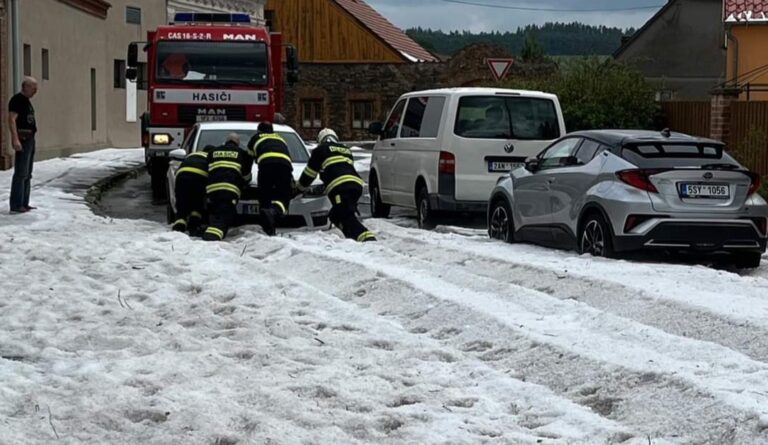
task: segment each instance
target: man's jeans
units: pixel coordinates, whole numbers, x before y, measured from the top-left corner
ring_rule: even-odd
[[[35,147],[35,142],[34,135],[22,142],[22,150],[19,152],[15,152],[15,164],[10,196],[10,211],[23,210],[29,206],[31,180],[34,161]]]

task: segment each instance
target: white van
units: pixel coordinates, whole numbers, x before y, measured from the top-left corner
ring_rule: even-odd
[[[432,227],[436,212],[485,212],[489,195],[499,176],[524,164],[526,158],[535,156],[552,141],[565,134],[565,125],[557,96],[542,92],[486,88],[451,88],[407,93],[399,98],[385,122],[372,124],[368,130],[379,137],[374,147],[369,180],[372,213],[374,217],[388,217],[391,206],[416,208],[420,227]]]

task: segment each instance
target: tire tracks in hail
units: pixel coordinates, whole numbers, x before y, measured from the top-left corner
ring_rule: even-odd
[[[466,273],[459,266],[443,270],[423,260],[410,258],[381,244],[363,249],[355,243],[331,241],[336,238],[326,234],[325,246],[318,245],[315,233],[311,245],[302,243],[301,234],[277,240],[293,250],[289,257],[272,261],[272,269],[308,282],[340,298],[377,311],[382,316],[393,318],[413,332],[426,334],[459,351],[475,354],[478,358],[501,370],[513,370],[520,379],[547,386],[557,393],[644,434],[692,443],[759,443],[767,440],[757,427],[761,407],[768,401],[768,389],[764,388],[768,367],[721,346],[673,336],[573,301],[563,301],[544,293]],[[297,267],[298,263],[314,264],[315,268]],[[690,359],[705,356],[711,360]]]
[[[424,248],[432,245],[425,240],[407,235],[386,232],[388,246],[402,254],[449,267],[460,267],[463,272],[538,291],[559,299],[579,301],[597,309],[653,327],[678,336],[716,343],[744,354],[755,360],[768,362],[768,329],[748,321],[732,319],[724,315],[671,300],[650,295],[645,291],[609,281],[569,274],[559,274],[552,270],[499,259],[440,244],[440,252]],[[461,258],[446,257],[450,252]]]

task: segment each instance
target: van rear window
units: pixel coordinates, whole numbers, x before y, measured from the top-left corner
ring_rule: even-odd
[[[559,122],[554,102],[548,99],[521,97],[480,96],[469,96],[460,98],[454,131],[456,135],[467,138],[482,139],[552,140],[560,137]]]
[[[640,143],[625,146],[622,150],[622,157],[628,161],[640,167],[647,168],[695,167],[713,163],[739,165],[725,150],[722,145],[698,144],[693,143],[688,144]]]

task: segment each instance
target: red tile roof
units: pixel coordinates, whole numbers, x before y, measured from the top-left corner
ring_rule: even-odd
[[[724,0],[724,18],[726,22],[768,22],[768,0]]]
[[[439,59],[410,38],[401,30],[395,26],[370,6],[362,0],[334,0],[337,4],[358,20],[387,44],[396,50],[407,60],[411,62],[439,62]]]

